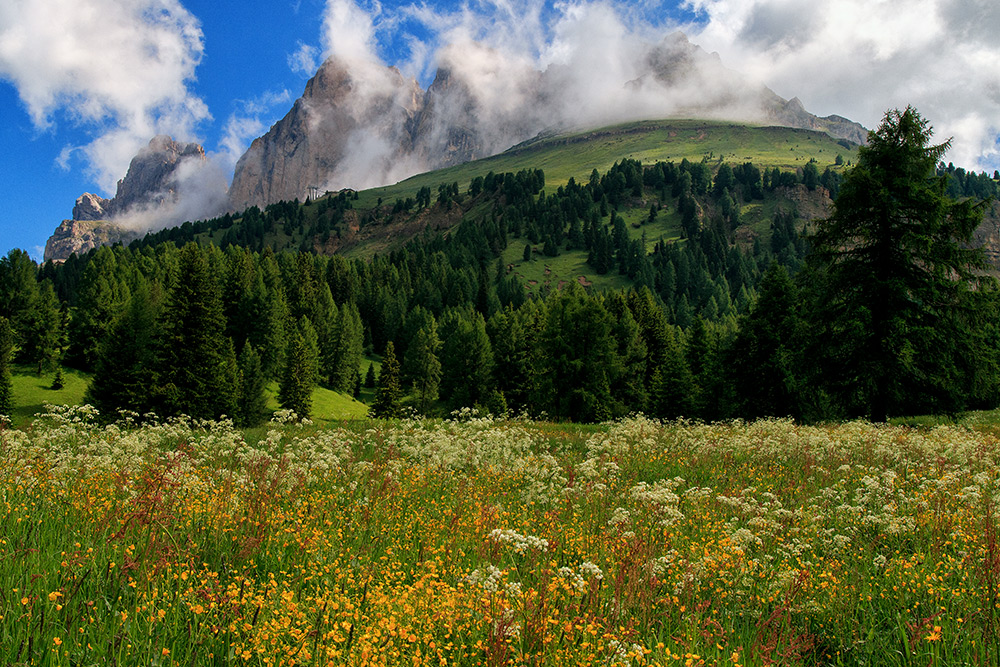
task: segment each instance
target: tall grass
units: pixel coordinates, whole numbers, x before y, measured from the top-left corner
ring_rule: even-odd
[[[257,433],[241,433],[225,423],[94,424],[87,408],[53,409],[26,431],[0,430],[0,662],[6,664],[515,665],[906,665],[997,664],[1000,551],[997,546],[997,439],[993,434],[951,425],[922,430],[860,423],[810,428],[783,421],[713,425],[657,422],[640,417],[587,428],[463,417],[445,421],[357,422],[336,429],[276,422]]]

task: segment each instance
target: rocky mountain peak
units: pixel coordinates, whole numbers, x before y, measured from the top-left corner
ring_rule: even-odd
[[[237,164],[229,195],[230,208],[240,210],[252,205],[262,206],[278,200],[304,199],[310,186],[325,189],[336,179],[351,187],[363,187],[376,184],[365,181],[365,171],[383,166],[367,164],[370,156],[380,152],[375,148],[387,145],[408,148],[411,144],[410,129],[420,106],[422,95],[416,80],[404,78],[398,69],[366,63],[352,63],[332,57],[322,64],[290,111],[263,136],[255,139]]]
[[[72,253],[84,253],[97,246],[118,242],[127,242],[139,236],[139,231],[122,226],[119,222],[134,212],[147,212],[176,202],[179,183],[179,168],[190,159],[205,164],[206,156],[203,147],[196,143],[177,142],[167,135],[157,135],[131,161],[126,175],[118,181],[116,195],[109,200],[92,193],[85,193],[76,200],[70,220],[63,221],[46,244],[44,260],[64,261]]]

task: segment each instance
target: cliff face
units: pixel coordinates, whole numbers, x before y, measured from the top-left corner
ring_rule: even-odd
[[[96,221],[64,220],[46,242],[43,261],[63,262],[73,254],[81,255],[96,247],[118,243],[127,244],[140,237],[139,233],[112,222]]]
[[[514,73],[504,70],[501,58],[484,47],[472,47],[472,53],[445,50],[435,79],[426,91],[391,67],[331,59],[322,65],[287,115],[253,143],[237,164],[229,195],[229,208],[234,212],[283,200],[305,199],[312,190],[362,189],[399,181],[414,174],[493,155],[544,132],[595,127],[623,121],[673,117],[733,119],[819,130],[860,144],[867,137],[865,128],[840,117],[819,118],[805,111],[797,100],[786,101],[765,87],[749,84],[741,75],[724,67],[717,55],[707,53],[677,32],[659,43],[645,48],[634,69],[639,75],[618,85],[615,99],[608,100],[591,90],[579,68],[555,65],[541,72],[525,67]]]
[[[168,136],[158,135],[131,160],[126,176],[118,181],[116,195],[110,200],[91,193],[85,193],[77,200],[73,210],[73,221],[113,220],[138,208],[156,207],[173,199],[177,193],[176,171],[184,160],[194,159],[203,164],[206,158],[204,149],[196,143],[178,143]]]
[[[63,261],[73,253],[81,254],[95,247],[120,242],[127,243],[143,234],[138,229],[122,222],[131,216],[147,214],[175,203],[178,195],[179,171],[186,162],[193,160],[200,166],[206,161],[204,149],[196,143],[181,143],[162,135],[153,138],[131,161],[125,177],[118,182],[116,194],[112,199],[107,199],[91,193],[85,193],[76,200],[71,220],[63,221],[46,243],[44,260]]]
[[[235,210],[282,200],[305,199],[310,188],[325,188],[334,179],[351,177],[350,168],[363,169],[369,156],[406,154],[411,147],[411,126],[421,103],[420,89],[414,80],[406,81],[396,69],[364,66],[365,71],[353,72],[342,61],[331,59],[326,61],[307,85],[303,94],[284,118],[274,125],[267,134],[255,140],[237,163],[229,195],[230,206]],[[395,149],[387,152],[384,146],[390,146]],[[391,167],[387,164],[372,167]]]

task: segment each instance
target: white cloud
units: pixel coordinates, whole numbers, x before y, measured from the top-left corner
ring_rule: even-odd
[[[289,68],[294,72],[309,77],[315,73],[320,63],[320,50],[316,47],[299,41],[297,50],[288,56],[288,62]]]
[[[94,138],[89,144],[63,151],[64,163],[76,149],[86,156],[89,169],[105,192],[113,192],[116,181],[126,172],[131,157],[156,134],[167,133],[182,139],[189,138],[197,125],[211,116],[204,102],[187,88],[203,54],[203,38],[199,22],[176,0],[7,0],[0,5],[0,77],[14,84],[36,128],[51,129],[63,121],[85,128]]]
[[[293,97],[291,91],[286,89],[279,91],[269,91],[256,98],[245,101],[237,101],[239,108],[230,115],[223,129],[223,135],[219,143],[219,153],[212,157],[222,162],[227,170],[231,172],[236,163],[245,151],[253,139],[264,133],[276,119],[287,111],[287,106]]]
[[[361,60],[371,62],[380,62],[377,52],[375,33],[375,21],[381,13],[381,5],[377,2],[373,2],[368,10],[363,9],[353,0],[328,0],[323,21],[323,48],[324,56],[334,56],[347,60]]]
[[[792,0],[689,0],[688,6],[707,15],[707,21],[691,37],[705,48],[718,51],[727,63],[763,81],[785,97],[798,96],[809,110],[822,115],[836,113],[876,128],[887,109],[912,104],[935,128],[935,142],[955,138],[948,159],[970,168],[993,169],[1000,166],[996,142],[1000,129],[1000,46],[1000,5],[993,0],[832,0],[818,4],[805,4]]]

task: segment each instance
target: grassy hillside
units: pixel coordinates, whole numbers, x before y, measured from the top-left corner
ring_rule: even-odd
[[[13,377],[14,409],[11,416],[13,425],[19,428],[25,427],[36,415],[45,411],[45,405],[80,405],[84,403],[85,393],[91,378],[89,374],[68,368],[63,370],[64,388],[57,390],[51,388],[55,373],[48,373],[38,376],[29,367],[19,366],[14,369]],[[324,424],[345,420],[362,419],[367,416],[368,406],[346,395],[318,387],[313,392],[313,421]],[[279,410],[276,383],[272,383],[268,390],[267,411]],[[362,391],[362,398],[371,398],[372,390]],[[368,359],[363,363],[363,371],[367,371]]]
[[[706,157],[713,161],[735,163],[752,162],[760,167],[778,167],[784,170],[802,167],[811,159],[817,159],[820,170],[834,163],[838,154],[846,161],[854,160],[856,147],[846,146],[824,133],[783,127],[765,127],[723,122],[688,120],[664,120],[632,123],[572,134],[541,138],[526,142],[496,156],[415,176],[397,184],[360,192],[359,206],[372,208],[380,197],[385,201],[413,196],[422,186],[436,188],[438,184],[457,181],[462,188],[478,176],[484,176],[489,172],[500,173],[539,168],[545,170],[547,186],[555,187],[566,184],[570,178],[586,179],[595,168],[602,173],[625,157],[648,163],[688,160],[699,161]]]

